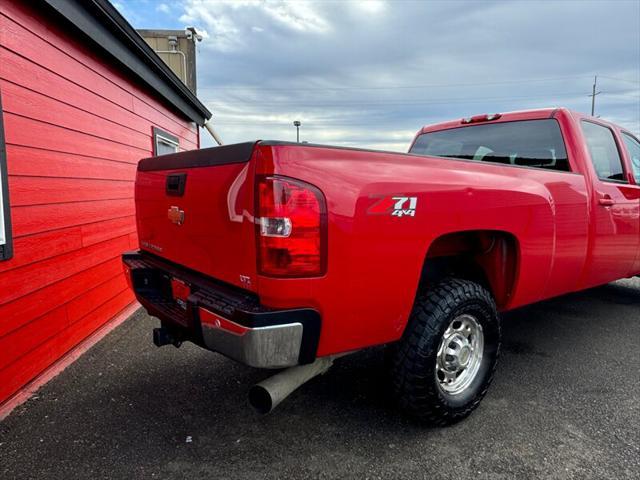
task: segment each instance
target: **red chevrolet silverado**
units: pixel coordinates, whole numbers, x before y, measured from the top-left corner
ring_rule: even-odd
[[[135,194],[140,250],[123,255],[125,270],[140,303],[162,323],[153,333],[156,346],[189,341],[253,367],[285,369],[250,390],[249,400],[259,411],[267,412],[301,383],[326,370],[337,356],[386,343],[393,390],[400,408],[415,418],[439,426],[467,417],[485,395],[495,370],[501,342],[500,312],[640,273],[640,142],[629,132],[611,123],[564,109],[545,109],[472,117],[425,127],[417,133],[408,154],[272,141],[257,141],[148,158],[139,162]]]

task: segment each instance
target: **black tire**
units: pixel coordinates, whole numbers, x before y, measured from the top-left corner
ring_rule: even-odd
[[[467,280],[448,279],[431,288],[419,291],[402,340],[395,345],[390,353],[391,373],[394,395],[401,409],[411,417],[427,424],[435,426],[445,426],[456,422],[468,416],[478,405],[486,393],[494,375],[501,344],[501,329],[495,303],[490,293],[480,285]],[[484,338],[483,356],[476,375],[464,390],[453,395],[444,391],[436,375],[437,355],[441,340],[450,324],[462,314],[472,315],[482,327]]]

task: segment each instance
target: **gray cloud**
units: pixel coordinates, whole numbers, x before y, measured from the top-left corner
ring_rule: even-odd
[[[188,0],[182,6],[181,22],[204,29],[208,37],[199,47],[199,95],[213,111],[221,135],[229,142],[258,138],[293,139],[295,131],[291,121],[301,119],[303,139],[315,142],[405,150],[415,131],[424,124],[481,113],[561,105],[581,111],[589,111],[592,75],[600,74],[597,113],[640,134],[640,1],[428,1],[318,1]]]

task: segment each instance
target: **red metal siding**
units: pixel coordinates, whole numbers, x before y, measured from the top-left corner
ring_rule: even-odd
[[[182,149],[198,148],[197,126],[172,111],[82,41],[81,37],[70,34],[70,29],[32,7],[7,0],[0,0],[0,88],[3,104],[13,233],[14,258],[0,263],[0,404],[85,338],[128,306],[134,300],[123,277],[119,256],[122,251],[137,247],[134,216],[133,183],[137,161],[152,153],[152,127],[156,126],[178,137]]]

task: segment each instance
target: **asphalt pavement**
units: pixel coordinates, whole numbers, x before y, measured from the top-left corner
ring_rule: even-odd
[[[402,417],[391,404],[383,373],[383,351],[379,347],[340,359],[328,373],[305,384],[271,414],[263,417],[250,410],[246,398],[248,387],[269,375],[186,343],[180,350],[169,346],[158,349],[151,342],[151,330],[158,322],[139,311],[0,423],[0,479],[135,479],[139,478],[214,479],[352,478],[499,479],[524,478],[584,479],[640,479],[640,279],[633,279],[556,299],[509,313],[504,318],[504,350],[492,388],[474,415],[453,427],[429,430]]]

